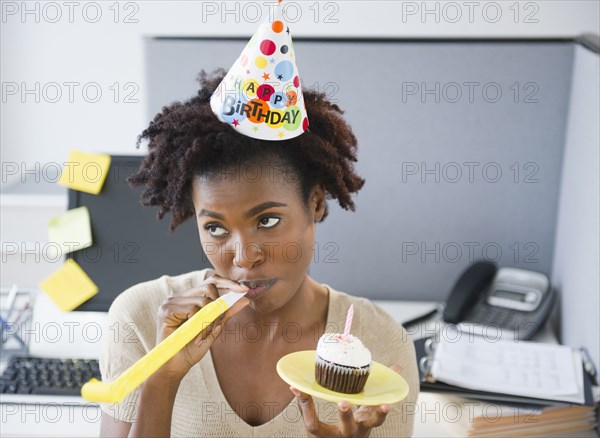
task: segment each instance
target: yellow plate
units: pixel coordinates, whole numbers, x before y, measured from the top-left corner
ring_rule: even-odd
[[[347,394],[331,391],[319,385],[315,378],[315,350],[309,350],[291,353],[285,356],[278,361],[276,369],[280,377],[287,383],[308,394],[331,402],[346,401],[355,405],[378,405],[386,403],[395,403],[404,399],[409,393],[408,385],[404,378],[391,369],[380,363],[373,361],[370,374],[363,391],[357,394]]]

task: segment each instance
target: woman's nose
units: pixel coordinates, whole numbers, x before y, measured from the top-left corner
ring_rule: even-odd
[[[235,266],[242,268],[250,268],[256,265],[261,263],[264,259],[264,254],[260,246],[257,242],[251,242],[245,243],[238,240],[235,244],[235,253],[233,262]]]

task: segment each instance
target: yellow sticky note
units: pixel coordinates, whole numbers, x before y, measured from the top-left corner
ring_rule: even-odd
[[[96,195],[100,193],[110,167],[111,159],[110,155],[90,153],[72,150],[69,154],[58,183],[72,189]]]
[[[83,249],[92,245],[92,237],[89,210],[85,205],[68,211],[60,216],[55,217],[50,220],[48,227],[48,231],[49,241],[56,250],[63,254]]]
[[[39,286],[52,300],[62,311],[70,311],[77,307],[98,293],[98,288],[96,285],[76,262],[69,258],[60,269],[45,279]]]

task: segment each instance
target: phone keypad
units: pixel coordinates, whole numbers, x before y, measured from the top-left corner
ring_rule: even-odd
[[[495,309],[491,306],[477,306],[469,316],[468,315],[467,321],[477,323],[483,325],[492,325],[504,329],[514,330],[516,324],[520,318],[516,317],[514,310],[508,311],[504,309]]]

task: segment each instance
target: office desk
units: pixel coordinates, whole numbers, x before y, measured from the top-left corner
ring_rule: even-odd
[[[2,427],[1,437],[97,437],[100,429],[101,412],[97,404],[89,403],[78,406],[62,406],[55,404],[42,405],[24,404],[19,405],[11,404],[0,404],[0,416]],[[434,393],[423,393],[418,397],[414,422],[414,437],[449,437],[458,436],[443,415],[443,407],[438,396]],[[399,322],[406,321],[434,309],[437,303],[425,302],[374,301],[385,309]],[[410,332],[415,337],[430,334],[434,328],[432,322],[424,322]],[[537,336],[538,340],[548,342],[557,342],[550,330],[546,329]],[[593,431],[588,431],[566,436],[597,438],[599,436]]]

